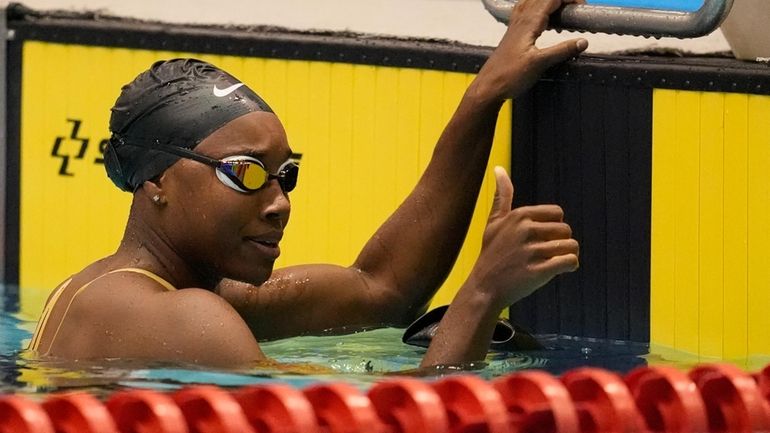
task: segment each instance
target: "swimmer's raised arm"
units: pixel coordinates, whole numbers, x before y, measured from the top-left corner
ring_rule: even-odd
[[[577,55],[588,46],[586,41],[570,41],[542,50],[535,47],[535,41],[546,27],[549,16],[565,3],[573,0],[525,0],[518,3],[512,14],[511,24],[501,42],[467,90],[452,118],[440,137],[428,166],[413,191],[364,248],[354,265],[395,294],[389,298],[398,300],[397,308],[385,308],[380,311],[390,315],[379,318],[387,323],[408,324],[422,311],[451,270],[464,240],[473,212],[488,161],[499,111],[505,99],[517,97],[531,87],[546,69]]]
[[[577,269],[579,248],[568,225],[563,222],[563,213],[560,207],[553,205],[529,206],[511,210],[513,195],[513,185],[504,169],[497,167],[495,171],[497,187],[494,202],[483,238],[481,253],[471,273],[445,314],[422,362],[422,366],[441,364],[460,364],[484,359],[500,312],[504,308],[527,296],[559,274]]]
[[[571,0],[522,0],[513,9],[510,25],[504,37],[466,92],[455,113],[439,139],[427,168],[413,191],[366,245],[350,268],[331,266],[300,266],[276,270],[269,282],[254,291],[239,283],[227,282],[221,284],[219,293],[231,301],[259,338],[273,338],[343,326],[406,325],[422,312],[453,266],[466,235],[489,157],[498,113],[506,98],[515,98],[527,90],[547,68],[577,55],[588,46],[585,40],[568,41],[545,49],[536,48],[535,41],[547,26],[549,15]],[[299,321],[296,312],[303,312]]]

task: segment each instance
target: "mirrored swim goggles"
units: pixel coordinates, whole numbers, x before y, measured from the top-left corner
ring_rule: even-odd
[[[268,172],[263,163],[255,157],[244,155],[237,155],[229,156],[219,160],[202,155],[186,148],[171,145],[155,144],[151,146],[140,146],[199,162],[215,168],[217,177],[225,185],[241,193],[251,193],[260,189],[273,179],[277,180],[283,192],[288,193],[295,189],[297,183],[299,168],[299,163],[302,154],[293,153],[288,160],[281,165],[275,174]]]

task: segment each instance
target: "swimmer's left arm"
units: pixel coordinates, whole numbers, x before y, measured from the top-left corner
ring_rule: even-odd
[[[316,332],[337,326],[360,326],[406,325],[422,312],[453,266],[463,242],[472,216],[492,145],[498,113],[507,98],[516,97],[526,91],[547,68],[577,55],[588,46],[585,40],[569,41],[543,49],[535,47],[535,40],[546,28],[549,15],[565,4],[579,0],[521,0],[514,9],[509,28],[499,45],[466,92],[452,118],[440,137],[428,166],[412,192],[365,246],[350,268],[334,266],[300,266],[276,271],[271,280],[262,287],[250,289],[238,283],[226,282],[220,285],[220,292],[241,314],[258,337],[292,335],[301,332]],[[302,320],[297,323],[296,314],[302,314]]]
[[[218,294],[226,299],[239,313],[258,340],[268,340],[306,334],[313,334],[332,329],[355,331],[361,328],[391,324],[381,318],[399,313],[388,309],[398,310],[398,299],[389,300],[383,297],[393,292],[382,287],[362,272],[343,266],[317,264],[293,266],[276,270],[267,282],[258,287],[246,283],[223,279],[217,289]],[[380,310],[373,312],[375,304]]]

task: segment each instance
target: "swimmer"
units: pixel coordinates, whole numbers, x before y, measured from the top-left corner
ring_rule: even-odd
[[[291,150],[281,122],[263,99],[233,76],[205,62],[185,58],[158,62],[124,87],[112,110],[110,142],[104,154],[108,178],[134,197],[124,235],[115,253],[87,266],[57,287],[49,298],[29,348],[41,356],[68,359],[124,358],[196,363],[213,366],[244,367],[267,361],[257,341],[313,333],[332,328],[356,329],[375,326],[405,326],[419,315],[447,276],[465,238],[487,164],[498,113],[505,99],[523,94],[547,68],[580,54],[588,43],[577,39],[539,50],[534,43],[547,25],[549,15],[571,0],[521,0],[513,10],[509,29],[469,88],[436,145],[433,156],[413,191],[363,248],[352,266],[305,265],[273,270],[291,211],[289,198],[299,179],[300,157]],[[495,169],[497,191],[477,262],[443,319],[423,362],[423,366],[483,360],[499,311],[537,289],[558,274],[578,268],[578,247],[558,205],[511,208],[514,188],[505,170]]]

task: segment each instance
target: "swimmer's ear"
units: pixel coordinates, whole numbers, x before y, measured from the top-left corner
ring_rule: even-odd
[[[157,178],[145,181],[142,185],[141,189],[144,193],[147,198],[151,200],[156,204],[166,204],[165,195],[161,185],[162,175]]]

